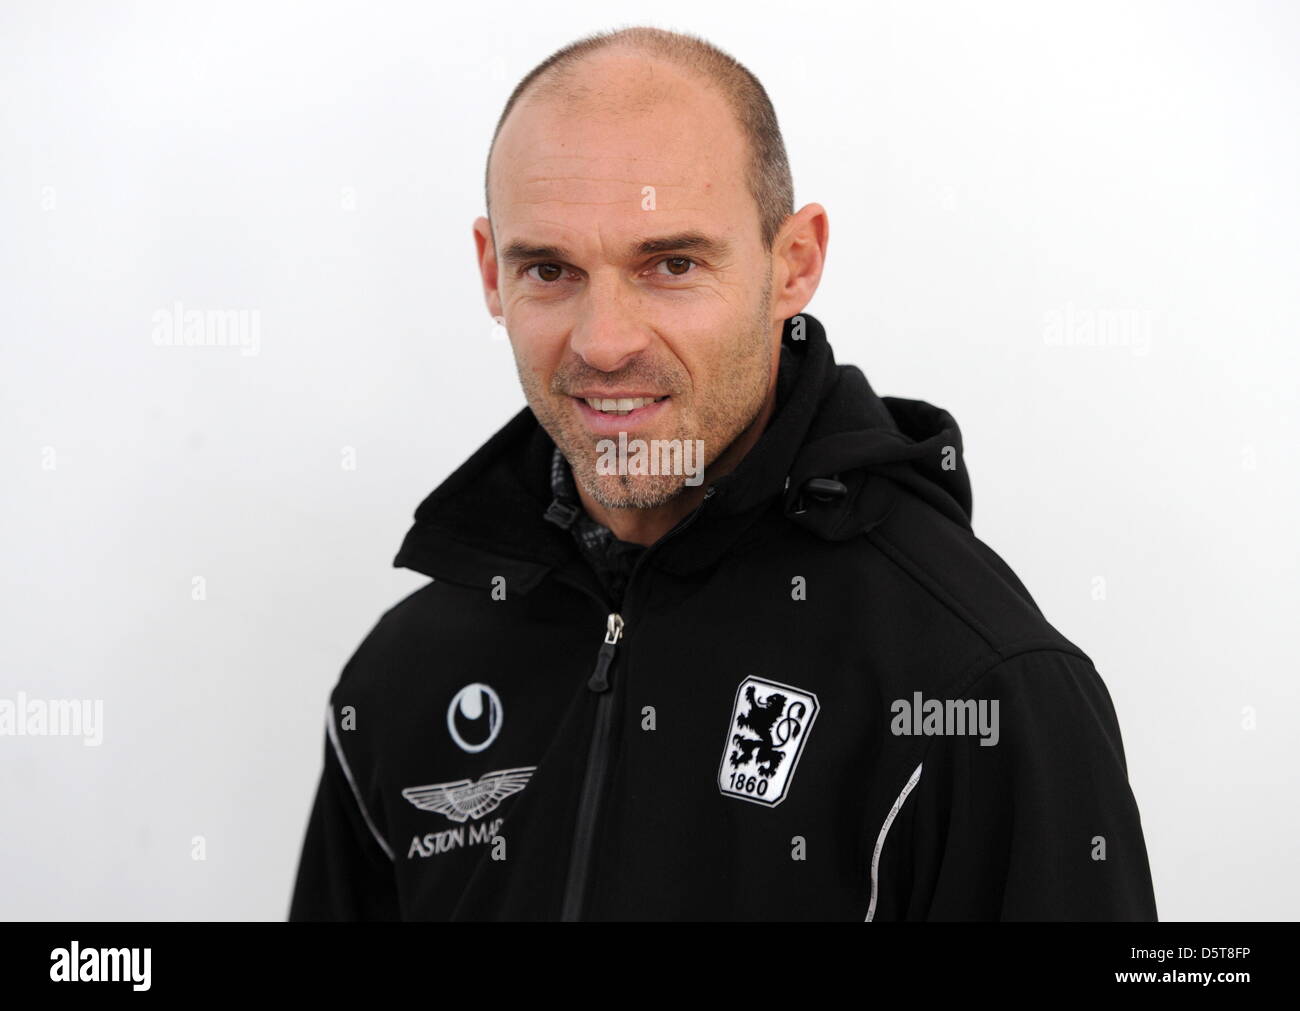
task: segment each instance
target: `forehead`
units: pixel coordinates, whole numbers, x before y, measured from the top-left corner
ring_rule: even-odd
[[[492,218],[498,244],[523,235],[531,239],[554,238],[567,231],[569,241],[598,232],[641,233],[708,224],[726,230],[739,230],[757,212],[746,184],[747,141],[729,106],[718,91],[659,63],[642,64],[603,65],[584,81],[581,95],[549,96],[517,105],[503,125],[491,158]]]

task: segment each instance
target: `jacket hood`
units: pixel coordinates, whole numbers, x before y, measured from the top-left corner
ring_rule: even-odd
[[[734,470],[711,483],[687,530],[656,547],[655,566],[682,573],[710,566],[739,541],[775,524],[793,523],[828,541],[856,537],[882,522],[906,489],[961,526],[969,527],[972,505],[959,428],[950,414],[923,401],[876,395],[859,367],[836,363],[821,322],[806,312],[786,320],[781,342],[796,364],[797,373],[788,394],[753,448]],[[504,576],[512,588],[526,593],[552,569],[572,562],[576,551],[570,534],[543,518],[551,502],[549,472],[554,443],[526,406],[422,502],[394,563],[437,579],[477,587],[490,587],[493,576]]]

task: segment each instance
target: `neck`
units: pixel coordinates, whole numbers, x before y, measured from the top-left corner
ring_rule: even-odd
[[[699,486],[686,486],[681,493],[662,505],[650,508],[608,508],[593,500],[579,484],[577,491],[583,507],[589,516],[609,529],[620,540],[647,546],[656,542],[702,502],[709,484],[735,469],[762,435],[775,409],[776,384],[774,375],[767,397],[758,416],[705,470],[704,479]]]

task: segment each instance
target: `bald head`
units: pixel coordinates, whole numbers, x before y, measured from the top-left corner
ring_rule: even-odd
[[[643,27],[591,34],[557,51],[527,74],[514,89],[497,123],[489,153],[485,178],[485,195],[489,219],[493,221],[493,198],[499,175],[496,156],[501,135],[517,110],[548,109],[565,117],[590,116],[607,120],[623,116],[638,117],[655,108],[662,115],[685,117],[691,111],[676,103],[683,84],[691,91],[709,91],[727,112],[732,125],[728,131],[742,169],[742,184],[754,203],[760,240],[768,251],[789,214],[793,214],[793,188],[784,144],[772,105],[759,80],[725,52],[695,36]]]

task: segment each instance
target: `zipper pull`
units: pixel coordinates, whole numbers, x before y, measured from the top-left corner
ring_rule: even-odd
[[[595,669],[588,683],[589,690],[601,693],[609,688],[607,673],[612,662],[617,644],[622,634],[624,623],[621,615],[612,612],[607,619],[607,629],[603,644],[600,649]]]

